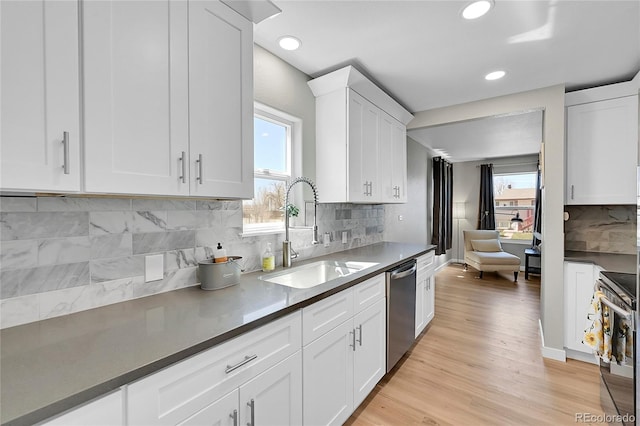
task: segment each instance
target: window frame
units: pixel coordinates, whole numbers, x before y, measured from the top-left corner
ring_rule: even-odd
[[[518,211],[527,210],[532,211],[535,215],[535,197],[531,205],[518,205],[512,201],[509,202],[510,206],[501,206],[494,196],[494,218],[496,225],[496,230],[501,231],[498,228],[499,221],[497,217],[498,213],[505,214],[507,211],[509,215],[514,210]],[[536,171],[523,170],[521,171],[512,171],[501,173],[494,173],[493,180],[494,178],[494,192],[495,190],[495,181],[497,177],[513,175],[533,175],[534,179],[534,198],[535,196],[535,187],[537,180]],[[530,245],[533,241],[533,229],[531,239],[513,239],[504,237],[501,232],[499,237],[500,241],[504,243],[523,244]]]
[[[283,182],[287,188],[294,174],[299,168],[299,155],[295,155],[300,151],[301,139],[301,132],[302,120],[289,114],[264,104],[258,102],[254,102],[254,119],[258,118],[286,128],[286,154],[285,164],[287,170],[274,170],[257,168],[254,161],[254,189],[255,187],[255,179],[265,179],[279,181]],[[243,215],[243,230],[241,236],[284,233],[284,219],[280,222],[261,223],[251,224],[245,223],[244,218],[244,211],[245,205],[243,201],[242,207]]]

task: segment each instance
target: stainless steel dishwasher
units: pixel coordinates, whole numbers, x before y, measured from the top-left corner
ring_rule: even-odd
[[[415,339],[416,279],[416,263],[415,259],[386,272],[387,322],[387,373],[391,370],[412,345]]]

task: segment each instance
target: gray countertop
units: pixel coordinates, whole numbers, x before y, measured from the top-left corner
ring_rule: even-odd
[[[624,254],[602,253],[575,251],[565,251],[565,261],[578,262],[583,262],[592,263],[597,265],[608,271],[631,273],[635,274],[638,270],[638,261],[636,255]]]
[[[347,288],[435,248],[434,246],[384,242],[294,263],[294,266],[318,260],[345,260],[374,262],[378,265],[309,289],[296,289],[269,283],[258,279],[262,272],[243,274],[238,285],[215,291],[204,291],[196,286],[6,329],[0,331],[0,398],[2,405],[0,417],[2,424],[33,424],[108,392],[185,358]]]

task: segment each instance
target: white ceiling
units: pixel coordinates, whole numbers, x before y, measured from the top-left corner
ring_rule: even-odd
[[[405,1],[361,0],[340,1],[326,0],[273,0],[283,13],[255,25],[255,42],[314,78],[349,64],[353,65],[381,86],[409,110],[414,112],[565,83],[569,90],[631,79],[640,68],[640,2],[636,0],[619,1],[609,0],[496,0],[493,9],[485,16],[473,21],[461,19],[460,12],[467,1],[448,0],[444,1],[422,0]],[[302,40],[302,48],[293,52],[284,51],[277,46],[277,39],[283,35],[293,35]],[[489,82],[484,80],[484,74],[496,69],[504,69],[509,74],[501,80]]]
[[[493,9],[485,16],[473,21],[462,20],[459,12],[471,1],[443,0],[386,1],[382,0],[273,0],[283,13],[255,25],[255,42],[313,78],[347,65],[354,65],[410,111],[415,112],[561,84],[565,84],[568,91],[631,79],[640,69],[640,0],[496,0]],[[410,136],[427,147],[445,150],[452,161],[465,161],[535,153],[539,152],[542,126],[541,112],[486,119],[410,131]],[[302,41],[302,47],[292,53],[277,47],[277,39],[284,35],[294,35]],[[496,81],[486,81],[483,76],[497,68],[507,71],[506,77]]]
[[[542,111],[532,111],[528,112],[490,117],[411,130],[407,132],[411,138],[432,149],[436,155],[440,155],[454,162],[482,160],[493,158],[510,157],[531,154],[537,154],[540,150],[542,138]]]

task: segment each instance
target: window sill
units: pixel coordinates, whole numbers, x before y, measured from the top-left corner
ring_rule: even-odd
[[[239,234],[241,238],[257,236],[273,235],[280,234],[284,234],[285,232],[284,228],[271,228],[269,229],[264,229],[246,230]]]

